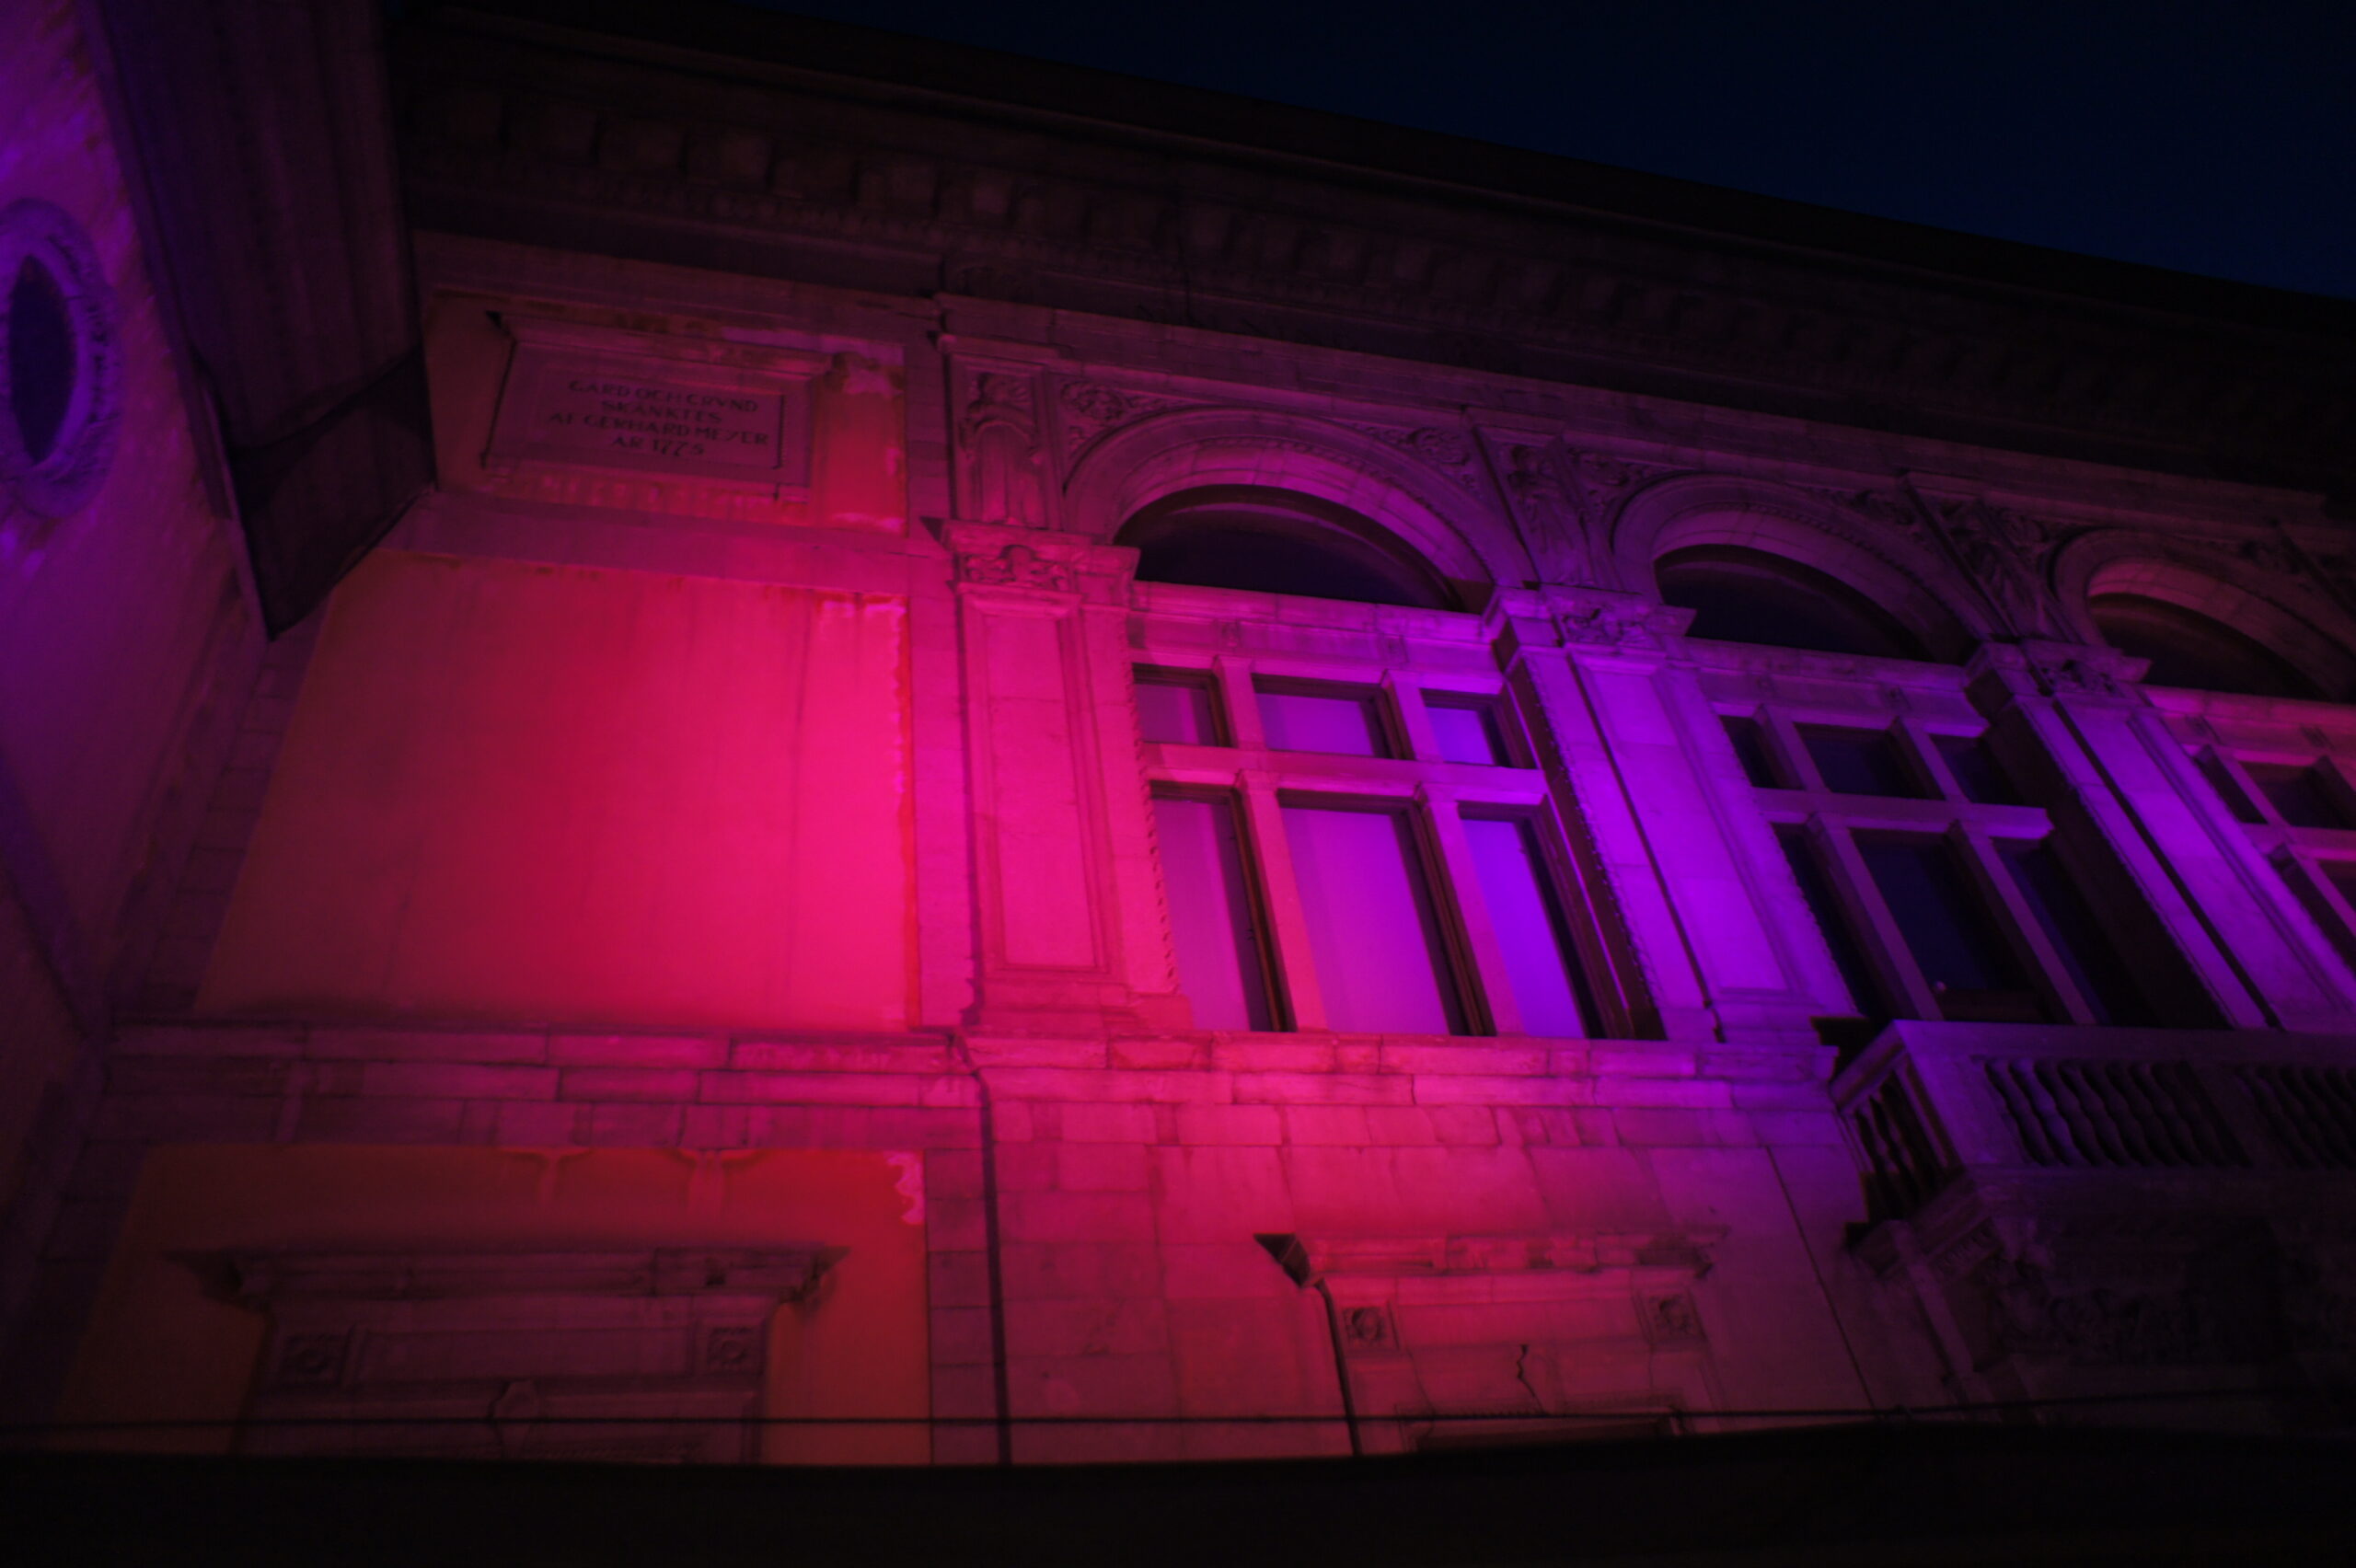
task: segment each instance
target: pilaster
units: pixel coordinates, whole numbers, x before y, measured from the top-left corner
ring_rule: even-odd
[[[2224,1021],[2231,1026],[2344,1031],[2356,1019],[2356,980],[2135,687],[2144,663],[2110,650],[2034,640],[1982,648],[1966,669],[1972,700],[1990,719],[1997,744],[2019,755],[2039,754],[2055,774],[2050,804],[2059,833],[2089,836],[2109,851]],[[2165,991],[2165,974],[2139,964]]]
[[[1828,955],[1803,947],[1804,925],[1776,917],[1762,869],[1783,864],[1766,830],[1731,793],[1741,770],[1695,679],[1671,654],[1691,614],[1634,595],[1586,589],[1552,588],[1504,595],[1491,617],[1502,663],[1535,703],[1543,761],[1561,799],[1576,807],[1582,858],[1592,858],[1646,981],[1657,1026],[1669,1037],[1765,1042],[1814,1039],[1807,1020],[1839,993]]]
[[[967,739],[975,796],[980,970],[975,1024],[1013,1032],[1173,1027],[1184,1023],[1151,859],[1148,803],[1136,765],[1138,740],[1124,632],[1126,592],[1136,552],[1042,530],[960,523],[945,526],[944,541],[953,556],[967,698]]]

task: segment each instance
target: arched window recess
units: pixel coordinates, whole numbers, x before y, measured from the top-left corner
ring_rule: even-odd
[[[2263,698],[2321,699],[2327,696],[2319,684],[2286,657],[2241,629],[2184,605],[2131,593],[2112,593],[2095,595],[2088,603],[2089,615],[2106,641],[2121,651],[2149,662],[2146,684]]]
[[[1871,597],[1826,572],[1767,551],[1735,545],[1702,544],[1671,550],[1654,562],[1657,584],[1665,603],[1696,612],[1687,635],[1704,639],[1870,658],[1929,661],[1935,657],[1923,635]]]
[[[1445,610],[1468,608],[1468,588],[1443,579],[1391,533],[1351,510],[1321,498],[1264,487],[1219,484],[1183,490],[1145,507],[1122,528],[1117,541],[1141,552],[1137,576],[1145,581]]]

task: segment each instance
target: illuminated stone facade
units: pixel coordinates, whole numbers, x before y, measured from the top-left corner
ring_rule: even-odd
[[[38,161],[0,169],[0,198],[53,201],[96,235],[123,304],[128,419],[150,421],[98,499],[35,532],[10,513],[9,669],[6,728],[10,1136],[23,1145],[7,1261],[17,1410],[65,1423],[184,1421],[168,1441],[214,1450],[976,1462],[1321,1454],[1807,1421],[1876,1409],[2031,1401],[2041,1417],[2292,1428],[2334,1419],[2356,1330],[2356,597],[2345,309],[1805,213],[1515,155],[745,16],[649,42],[533,18],[445,9],[393,40],[388,111],[406,186],[434,478],[318,605],[270,596],[292,548],[247,529],[263,594],[236,591],[237,525],[208,497],[121,191]],[[1345,599],[1235,582],[1306,558],[1376,584]],[[2269,696],[2159,686],[2112,639],[2168,661]],[[21,69],[98,116],[71,47]]]

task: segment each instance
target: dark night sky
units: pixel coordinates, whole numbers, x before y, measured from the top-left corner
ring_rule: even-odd
[[[1322,0],[975,4],[973,0],[755,0],[779,8],[1504,143],[1812,202],[2221,277],[2356,298],[2356,0],[2327,4],[1887,0],[1532,4],[1519,0]]]

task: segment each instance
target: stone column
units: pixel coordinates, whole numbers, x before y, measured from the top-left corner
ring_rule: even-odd
[[[1691,614],[1634,596],[1582,588],[1501,593],[1490,618],[1500,658],[1537,722],[1542,761],[1573,825],[1580,865],[1593,870],[1610,906],[1599,923],[1606,940],[1623,946],[1606,960],[1620,974],[1632,960],[1643,977],[1641,998],[1621,983],[1622,1027],[1658,1030],[1669,1038],[1763,1043],[1814,1042],[1810,1016],[1845,1010],[1840,980],[1766,824],[1750,805],[1748,781],[1692,672],[1675,662],[1670,650]]]
[[[2106,847],[2226,1025],[2330,1031],[2356,1024],[2356,979],[2134,685],[2144,663],[2106,649],[2033,640],[1982,648],[1967,668],[1971,699],[1989,717],[1998,749],[2027,772],[2049,767],[2048,801],[2058,833],[2089,837]],[[2165,1010],[2187,1010],[2200,999],[2172,997],[2159,968],[2138,964],[2159,992],[2152,1000]]]
[[[976,807],[976,863],[980,958],[976,1027],[1033,1033],[1184,1027],[1153,860],[1126,640],[1126,594],[1136,552],[1061,534],[1014,527],[951,523],[943,537],[954,559],[964,671],[967,742]]]

